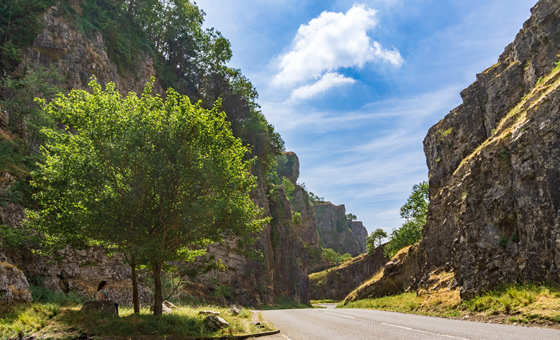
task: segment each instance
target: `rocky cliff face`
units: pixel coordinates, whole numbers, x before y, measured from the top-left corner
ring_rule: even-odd
[[[532,14],[514,41],[505,50],[496,64],[477,76],[477,80],[461,94],[464,103],[453,110],[441,121],[429,130],[424,142],[430,181],[430,202],[427,221],[421,242],[407,257],[395,263],[393,277],[400,277],[398,284],[401,290],[429,286],[434,272],[447,272],[448,288],[460,287],[462,298],[468,298],[479,292],[504,284],[527,281],[560,281],[560,171],[560,19],[560,2],[553,0],[542,0],[531,10]],[[390,279],[385,277],[377,284],[381,286]]]
[[[27,65],[39,65],[47,68],[55,66],[65,80],[65,86],[68,90],[73,89],[86,89],[91,77],[95,76],[100,84],[105,84],[109,82],[114,82],[117,88],[124,93],[132,91],[141,93],[146,83],[152,76],[156,76],[153,60],[147,56],[141,57],[138,65],[133,73],[125,75],[119,73],[116,65],[112,63],[108,56],[102,34],[97,31],[93,31],[91,39],[87,39],[82,33],[59,12],[56,5],[47,10],[44,16],[45,28],[34,41],[32,46],[24,50],[23,61],[16,72],[22,73]],[[82,11],[76,1],[75,9],[78,13]],[[156,86],[155,91],[162,93],[161,87]]]
[[[560,2],[552,0],[542,0],[532,10],[531,18],[526,22],[513,43],[506,47],[497,64],[477,76],[477,81],[461,93],[464,103],[454,110],[428,132],[424,145],[430,177],[430,203],[427,223],[419,250],[421,256],[425,258],[424,279],[431,268],[445,266],[452,268],[464,298],[497,285],[519,281],[559,281],[558,269],[560,262],[560,193],[558,189],[560,181],[560,122],[559,118],[560,100],[558,65],[560,50]]]
[[[348,253],[354,256],[364,253],[366,250],[366,243],[367,231],[361,222],[348,220],[346,216],[345,205],[334,205],[329,202],[319,202],[314,205],[314,210],[316,218],[317,228],[321,242],[322,248],[331,248],[340,254]]]
[[[389,259],[383,254],[384,248],[381,246],[376,248],[373,252],[360,255],[345,263],[335,268],[329,269],[322,272],[316,273],[310,275],[310,299],[315,300],[327,299],[342,300],[351,292],[365,281],[369,279],[379,271]]]

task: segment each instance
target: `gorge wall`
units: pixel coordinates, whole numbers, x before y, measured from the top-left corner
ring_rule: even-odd
[[[500,285],[521,282],[560,282],[560,125],[560,3],[555,0],[541,0],[531,10],[531,16],[511,44],[507,46],[496,64],[476,76],[477,80],[461,93],[463,104],[453,110],[428,131],[423,144],[429,169],[430,201],[427,221],[421,242],[395,260],[382,278],[355,298],[387,294],[381,287],[394,283],[398,291],[432,286],[434,274],[447,272],[445,288],[460,288],[461,297],[466,298]]]
[[[286,162],[276,170],[280,178],[287,178],[295,188],[288,194],[282,186],[270,183],[264,170],[256,167],[255,175],[259,177],[258,185],[251,194],[253,201],[265,210],[271,221],[257,236],[254,247],[262,254],[262,258],[252,258],[228,252],[225,247],[214,245],[209,248],[209,254],[221,258],[227,270],[213,270],[197,277],[189,283],[190,294],[213,296],[220,302],[233,302],[249,305],[271,304],[278,299],[289,299],[302,303],[308,303],[308,272],[327,266],[321,255],[321,246],[314,207],[304,187],[297,184],[299,173],[299,161],[295,153],[285,153]],[[30,47],[23,50],[22,61],[14,72],[14,76],[22,76],[35,67],[53,68],[61,78],[60,87],[64,92],[73,89],[86,89],[91,76],[95,76],[101,85],[112,81],[123,94],[130,91],[141,92],[145,84],[152,76],[156,77],[155,92],[162,94],[163,89],[157,77],[158,73],[154,59],[146,54],[140,54],[132,68],[135,72],[124,72],[111,60],[103,33],[93,30],[90,36],[86,36],[73,21],[75,17],[65,15],[57,5],[48,9],[43,16],[44,27]],[[56,291],[73,292],[92,297],[98,282],[105,279],[111,282],[111,294],[114,299],[125,303],[131,301],[130,278],[130,269],[121,256],[108,257],[99,249],[76,250],[66,249],[53,258],[32,253],[30,247],[8,246],[0,236],[0,261],[3,269],[0,273],[10,273],[10,278],[22,274],[17,280],[18,286],[24,286],[28,281],[36,285],[42,285]],[[0,225],[7,230],[18,229],[25,214],[23,205],[9,199],[11,190],[21,182],[30,180],[28,174],[18,176],[9,169],[0,168]],[[367,233],[361,222],[346,222],[343,206],[341,211],[344,221],[339,252],[357,254],[364,252]],[[0,141],[11,138],[7,127],[11,113],[0,108]],[[146,273],[141,273],[141,296],[144,303],[150,301],[150,280]],[[12,279],[0,280],[0,296],[21,296],[27,300],[28,294],[14,294],[6,283]],[[80,5],[83,1],[68,1],[77,15],[81,13]],[[324,221],[322,224],[325,230],[337,229]],[[255,149],[263,149],[263,145],[256,145]],[[332,221],[338,221],[340,216],[336,215]],[[239,111],[234,114],[242,115]]]
[[[308,204],[307,193],[301,188],[297,188],[294,209],[299,209],[303,222],[295,227],[292,222],[292,212],[284,192],[280,189],[270,198],[264,173],[257,173],[260,185],[250,194],[254,201],[273,217],[272,222],[258,235],[255,246],[262,254],[262,259],[253,259],[225,252],[221,246],[210,247],[210,253],[223,258],[228,268],[225,272],[216,271],[199,277],[198,281],[204,284],[210,294],[224,286],[228,289],[224,297],[227,301],[253,305],[273,302],[280,297],[294,300],[301,303],[308,303],[308,265],[310,261],[310,253],[320,254],[313,213]],[[152,59],[148,56],[141,56],[133,74],[121,74],[108,56],[102,34],[94,31],[90,39],[81,33],[69,19],[61,14],[57,6],[48,9],[44,15],[44,29],[35,39],[32,46],[23,50],[23,60],[14,73],[22,76],[26,70],[39,66],[46,67],[55,66],[63,81],[62,88],[66,90],[75,89],[85,89],[92,74],[102,84],[112,81],[123,94],[132,91],[141,92],[148,79],[157,73]],[[120,256],[109,257],[94,248],[82,251],[68,249],[58,254],[58,258],[49,258],[33,254],[28,248],[10,247],[0,244],[0,262],[8,263],[2,268],[10,268],[13,264],[31,281],[57,291],[75,292],[92,297],[98,282],[103,279],[111,282],[112,297],[122,302],[131,302],[130,270]],[[2,201],[0,205],[0,225],[6,225],[10,228],[18,228],[24,216],[24,207],[10,201],[8,193],[17,182],[29,178],[17,178],[6,169],[0,169],[0,194]],[[6,130],[4,122],[9,120],[9,112],[0,109],[1,138],[5,138],[10,132]],[[146,282],[140,289],[144,301],[149,301],[150,295]],[[1,286],[0,294],[8,292],[9,288]],[[156,83],[155,91],[162,94],[162,88]],[[75,1],[76,11],[79,14],[79,2]],[[310,232],[308,228],[315,228],[315,236]]]
[[[345,205],[335,205],[329,202],[317,202],[314,206],[314,210],[316,218],[317,228],[321,242],[322,248],[331,248],[341,254],[348,253],[354,256],[364,253],[367,249],[366,245],[367,231],[361,222],[348,220],[346,216]]]
[[[315,300],[330,299],[339,301],[343,299],[365,281],[369,279],[381,270],[384,264],[389,260],[384,254],[384,246],[379,246],[372,252],[362,254],[345,263],[341,264],[340,266],[316,273],[310,274],[310,299]]]

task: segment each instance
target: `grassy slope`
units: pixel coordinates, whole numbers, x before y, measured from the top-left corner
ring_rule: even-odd
[[[198,308],[180,307],[169,314],[158,317],[153,316],[149,310],[143,309],[139,315],[134,315],[131,307],[119,308],[120,317],[102,313],[80,312],[81,305],[62,306],[51,303],[36,303],[11,306],[0,306],[0,339],[28,336],[59,339],[76,337],[84,334],[95,336],[118,338],[123,337],[147,337],[154,339],[169,337],[181,338],[186,337],[219,336],[253,334],[274,329],[268,325],[261,327],[255,326],[254,321],[262,321],[262,317],[256,316],[249,310],[244,310],[237,316],[232,315],[227,308],[212,306],[207,306]],[[198,315],[199,310],[210,310],[220,312],[220,316],[229,323],[230,327],[214,332],[205,328],[203,320],[206,316]]]
[[[527,284],[523,285],[515,285],[490,291],[472,299],[460,302],[459,290],[443,291],[420,295],[415,292],[409,292],[398,295],[372,299],[366,299],[337,306],[341,308],[366,308],[417,314],[458,318],[492,322],[524,324],[546,326],[560,329],[560,285],[548,285]]]

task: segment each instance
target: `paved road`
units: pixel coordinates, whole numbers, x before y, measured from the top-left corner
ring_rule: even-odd
[[[265,318],[280,329],[281,333],[272,337],[266,337],[262,340],[311,339],[445,339],[517,339],[521,340],[530,339],[560,339],[560,331],[548,329],[473,322],[380,311],[360,309],[306,309],[265,311],[261,312]]]

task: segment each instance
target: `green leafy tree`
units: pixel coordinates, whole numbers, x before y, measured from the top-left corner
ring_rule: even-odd
[[[429,186],[427,182],[424,181],[413,186],[411,194],[404,205],[400,208],[400,216],[407,220],[401,227],[393,230],[391,234],[390,239],[384,250],[385,254],[389,257],[393,257],[400,249],[417,242],[421,239],[423,227],[426,223],[427,214],[429,202]]]
[[[352,258],[351,254],[346,253],[341,255],[341,254],[330,248],[323,248],[322,252],[322,256],[325,261],[330,264],[335,266]]]
[[[294,198],[294,192],[295,188],[294,184],[287,178],[285,176],[282,180],[282,184],[281,184],[284,189],[286,196],[289,200],[293,200]]]
[[[94,80],[90,84],[92,93],[75,89],[67,96],[60,96],[43,109],[66,126],[64,130],[49,129],[45,131],[49,139],[43,149],[45,161],[34,174],[34,184],[41,190],[36,196],[39,206],[38,211],[28,211],[30,224],[45,235],[44,243],[50,250],[66,246],[100,245],[109,251],[122,253],[130,265],[133,275],[133,293],[136,306],[137,298],[135,269],[139,265],[146,265],[151,269],[155,290],[154,315],[162,314],[162,269],[172,261],[189,261],[204,254],[209,243],[230,241],[226,243],[236,249],[245,249],[267,220],[260,217],[264,213],[250,200],[249,191],[255,186],[255,179],[250,173],[251,161],[244,160],[248,151],[232,133],[224,113],[217,106],[210,110],[191,104],[188,97],[180,95],[171,89],[167,91],[166,100],[151,94],[151,83],[148,83],[141,97],[131,92],[124,99],[111,82],[104,90]]]
[[[382,239],[388,237],[387,233],[382,229],[378,228],[367,237],[367,246],[368,252],[372,252],[374,251],[376,247],[376,242],[378,247],[379,246],[381,242]]]
[[[347,213],[349,214],[346,214],[346,217],[347,219],[352,221],[357,220],[357,216],[351,213]]]

